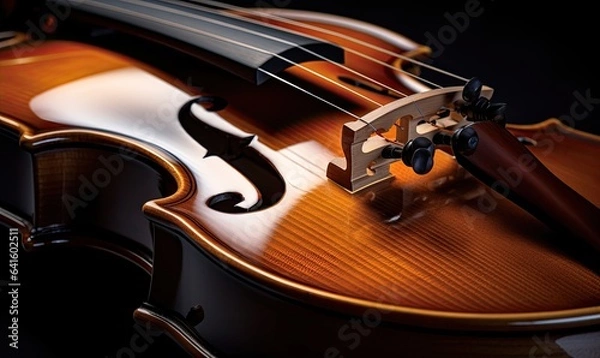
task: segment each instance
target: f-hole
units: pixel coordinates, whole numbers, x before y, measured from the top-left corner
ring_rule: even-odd
[[[216,194],[207,200],[207,205],[216,211],[231,213],[243,213],[265,209],[274,205],[281,199],[285,191],[285,182],[280,174],[271,162],[250,145],[255,136],[240,137],[211,126],[195,116],[192,111],[192,105],[197,104],[201,105],[208,111],[217,111],[226,107],[227,103],[224,99],[206,96],[193,99],[187,102],[179,111],[179,120],[182,126],[190,136],[207,150],[206,156],[218,156],[247,178],[257,189],[260,195],[261,199],[257,204],[248,209],[240,208],[235,205],[244,200],[240,193],[228,192]]]

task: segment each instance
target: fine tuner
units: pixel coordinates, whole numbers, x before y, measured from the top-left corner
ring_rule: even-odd
[[[355,192],[368,186],[392,178],[389,168],[390,163],[401,161],[419,175],[427,174],[433,167],[436,146],[451,147],[465,152],[475,150],[479,140],[475,130],[465,130],[471,122],[492,121],[504,127],[506,103],[491,103],[492,88],[484,87],[480,79],[474,78],[466,83],[464,87],[453,87],[433,90],[418,94],[409,99],[402,98],[370,113],[358,120],[344,124],[342,135],[342,147],[346,158],[337,158],[331,161],[327,170],[327,177],[351,192]],[[396,131],[394,140],[386,138],[382,135],[394,127]]]

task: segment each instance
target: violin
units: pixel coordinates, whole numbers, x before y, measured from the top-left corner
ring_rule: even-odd
[[[136,0],[76,1],[57,0],[32,6],[27,14],[38,22],[20,22],[0,40],[0,142],[4,172],[0,193],[0,221],[9,231],[9,241],[23,250],[20,256],[71,248],[100,250],[138,266],[150,279],[143,302],[131,314],[140,330],[115,355],[134,356],[158,334],[169,338],[180,350],[193,357],[266,357],[493,356],[592,356],[600,354],[600,249],[599,136],[578,130],[554,118],[535,124],[514,124],[506,114],[510,104],[495,99],[494,89],[483,78],[462,76],[433,65],[430,59],[435,49],[377,25],[338,15],[274,7],[243,7],[215,1]],[[18,352],[18,314],[10,313],[8,353]],[[3,2],[4,13],[19,14],[16,3]],[[7,288],[18,291],[16,273],[7,280]],[[479,8],[468,6],[465,15],[475,16]],[[595,100],[589,92],[581,98]]]

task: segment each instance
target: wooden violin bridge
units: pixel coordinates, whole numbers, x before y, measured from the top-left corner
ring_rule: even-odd
[[[346,123],[342,128],[341,143],[344,157],[335,158],[328,164],[327,177],[350,192],[355,193],[367,187],[393,178],[389,165],[400,160],[410,167],[414,152],[401,154],[410,142],[420,138],[419,143],[423,142],[434,143],[436,134],[455,130],[469,123],[464,115],[458,112],[454,105],[462,98],[463,87],[447,87],[414,94],[387,104],[367,114],[358,120]],[[494,90],[485,86],[480,94],[490,99]],[[430,161],[429,168],[432,164],[434,144],[430,145],[431,154],[425,160]],[[395,128],[394,137],[390,139],[383,136],[384,133],[393,133]],[[390,153],[390,145],[395,155],[385,155],[385,148]],[[414,166],[415,172],[421,174]],[[424,148],[422,144],[417,150]]]

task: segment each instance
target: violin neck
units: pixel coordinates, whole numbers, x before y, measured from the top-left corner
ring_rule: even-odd
[[[307,61],[324,60],[343,62],[343,50],[336,45],[313,38],[300,35],[239,16],[222,10],[180,1],[153,0],[143,1],[121,0],[93,0],[78,2],[58,0],[59,4],[69,7],[77,13],[91,15],[98,20],[112,20],[124,25],[126,29],[136,31],[145,31],[161,40],[190,52],[204,60],[227,70],[253,83],[260,84],[292,65]]]

